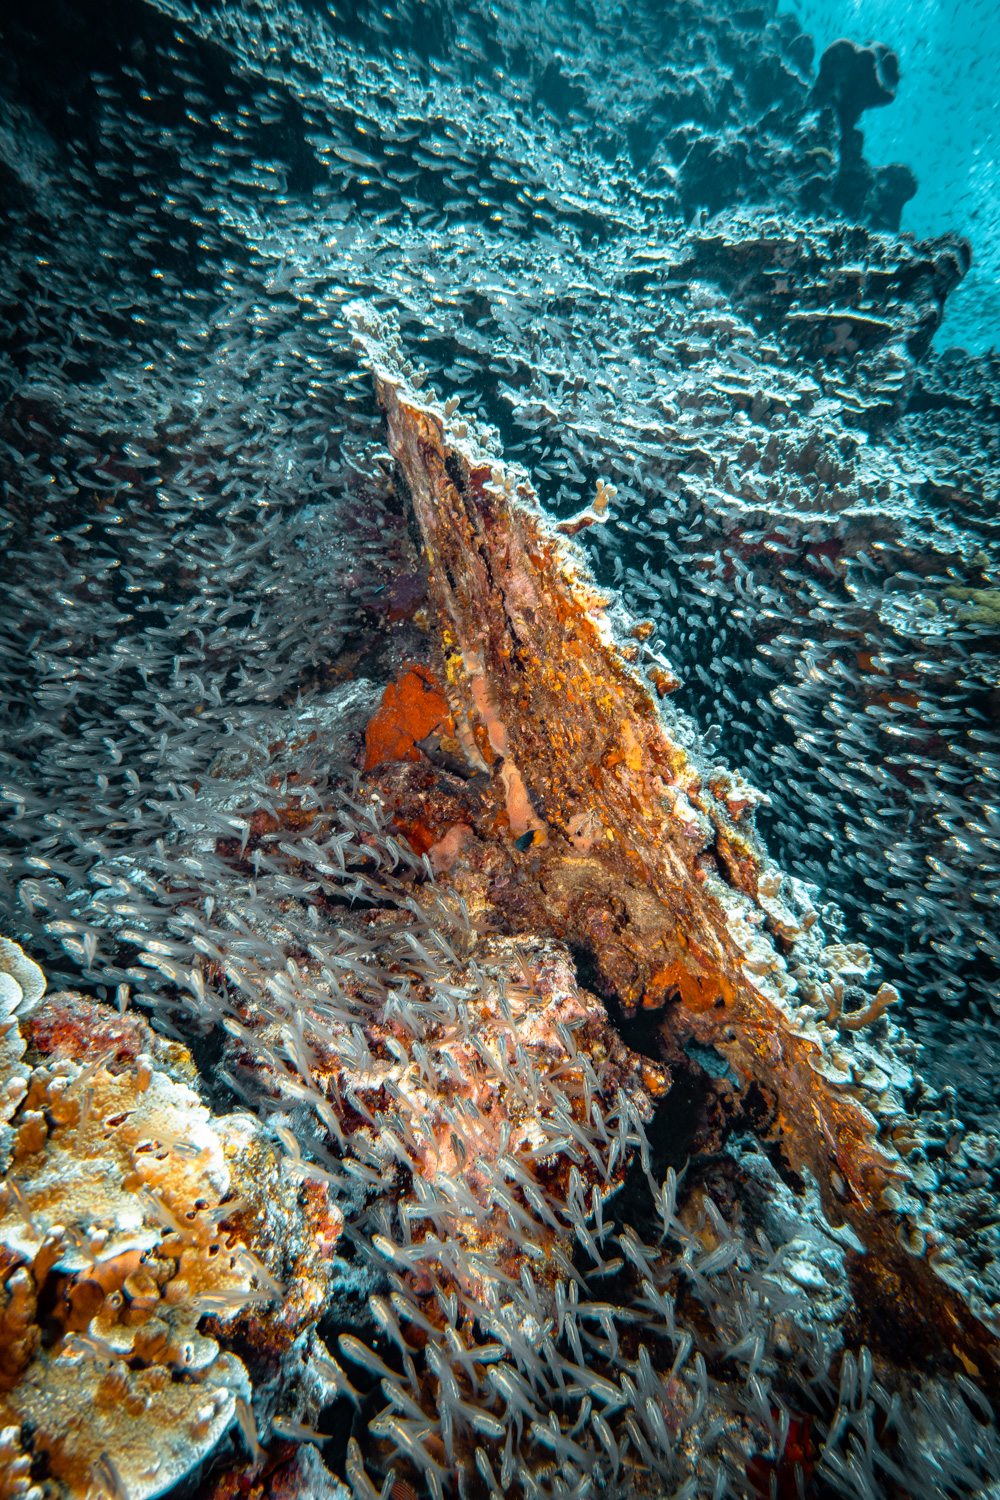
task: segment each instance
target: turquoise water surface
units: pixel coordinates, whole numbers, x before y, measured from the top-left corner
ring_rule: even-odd
[[[955,344],[977,352],[1000,344],[1000,7],[995,0],[802,0],[790,8],[815,40],[817,65],[824,48],[841,35],[861,44],[873,40],[889,45],[899,54],[902,77],[894,104],[865,114],[859,123],[866,139],[865,156],[874,166],[899,160],[912,167],[919,181],[918,193],[903,209],[902,228],[922,237],[954,229],[970,238],[975,262],[964,284],[951,295],[935,344],[940,350]]]

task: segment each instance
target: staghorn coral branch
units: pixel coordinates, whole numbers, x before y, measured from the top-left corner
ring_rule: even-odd
[[[898,991],[890,984],[884,982],[866,1007],[861,1010],[849,1013],[840,1013],[838,1017],[838,1025],[843,1030],[855,1031],[860,1030],[874,1023],[890,1006],[900,1003],[901,999]]]

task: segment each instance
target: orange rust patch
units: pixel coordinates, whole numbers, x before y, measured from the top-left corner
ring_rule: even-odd
[[[647,1059],[643,1058],[640,1063],[640,1075],[643,1085],[654,1099],[664,1098],[670,1090],[671,1082],[671,1076],[667,1069],[651,1062]]]
[[[415,761],[421,759],[416,743],[440,728],[453,738],[455,732],[446,700],[430,670],[423,665],[413,665],[395,682],[386,687],[381,703],[367,726],[364,769],[368,770],[387,761]]]
[[[405,819],[397,816],[392,819],[392,827],[394,832],[404,837],[417,856],[427,853],[437,841],[439,835],[428,824],[418,819]]]
[[[652,975],[643,993],[642,1006],[646,1009],[661,1008],[672,995],[676,994],[690,1010],[697,1013],[710,1010],[720,998],[728,1005],[736,998],[732,987],[721,973],[702,968],[693,956],[685,958],[678,955]]]
[[[658,696],[662,698],[682,685],[681,681],[675,674],[667,672],[659,667],[653,667],[648,674],[656,689]]]
[[[752,899],[757,900],[757,885],[758,867],[755,855],[751,847],[744,841],[729,837],[719,830],[716,837],[715,847],[728,875],[731,884],[736,888],[750,895]],[[742,805],[737,801],[737,808]]]
[[[884,694],[878,695],[881,701],[885,702],[888,707],[892,708],[898,704],[918,709],[921,701],[919,695],[913,692],[906,692],[895,689]]]

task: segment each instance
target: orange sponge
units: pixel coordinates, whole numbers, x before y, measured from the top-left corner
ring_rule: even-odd
[[[413,665],[395,682],[386,687],[381,703],[367,725],[364,769],[368,770],[383,762],[404,760],[415,761],[421,758],[416,744],[438,729],[453,734],[447,701],[430,670],[423,665]]]

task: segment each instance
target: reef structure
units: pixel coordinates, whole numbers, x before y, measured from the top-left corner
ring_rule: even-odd
[[[306,1340],[326,1301],[329,1258],[344,1222],[320,1183],[302,1203],[254,1119],[244,1112],[215,1117],[194,1091],[199,1076],[187,1048],[158,1036],[139,1018],[66,992],[46,996],[43,972],[14,943],[0,939],[0,994],[4,1002],[0,1147],[0,1494],[38,1500],[103,1493],[140,1500],[163,1494],[193,1472],[237,1423],[255,1459],[263,1453],[258,1441],[248,1360],[260,1395],[283,1371],[295,1342]],[[272,1272],[290,1275],[289,1296]]]
[[[921,1118],[903,1103],[921,1092],[911,1064],[919,1051],[886,1013],[900,998],[891,985],[862,989],[873,962],[864,944],[828,941],[807,889],[768,858],[754,828],[753,810],[761,795],[740,776],[704,760],[688,722],[664,700],[676,680],[669,662],[645,645],[653,630],[597,585],[571,533],[603,522],[603,484],[592,508],[567,523],[547,518],[524,471],[504,464],[493,432],[456,417],[455,404],[423,400],[409,383],[391,325],[363,304],[348,309],[387,418],[389,447],[423,535],[440,641],[441,668],[457,733],[471,767],[491,775],[498,812],[538,894],[536,911],[554,934],[590,953],[604,984],[627,1011],[670,1005],[669,1028],[724,1056],[742,1089],[755,1085],[773,1103],[773,1131],[794,1168],[814,1174],[831,1220],[848,1220],[865,1246],[863,1297],[886,1301],[922,1345],[998,1390],[1000,1325],[936,1213],[933,1189],[921,1185],[905,1157],[922,1140]]]
[[[186,1500],[270,1496],[404,1495],[511,1496],[797,1494],[800,1479],[847,1496],[968,1496],[1000,1474],[995,1432],[981,1406],[1000,1291],[995,1120],[996,854],[996,363],[929,348],[969,246],[896,234],[913,174],[863,162],[857,112],[892,98],[894,54],[838,43],[811,74],[812,43],[776,4],[530,5],[360,0],[345,10],[260,0],[213,8],[162,0],[122,9],[68,0],[55,27],[13,4],[0,21],[14,68],[0,79],[0,193],[9,250],[0,266],[2,528],[17,574],[4,594],[0,902],[5,928],[66,988],[7,1032],[12,1130],[27,1152],[8,1175],[23,1196],[58,1151],[70,1166],[95,1144],[124,1170],[143,1111],[103,1133],[50,1118],[49,1097],[130,1036],[77,1090],[131,1098],[140,1053],[178,1090],[192,1140],[244,1140],[218,1212],[218,1267],[246,1246],[275,1280],[185,1298],[173,1231],[150,1210],[163,1323],[220,1351],[200,1372],[166,1363],[182,1408],[202,1373],[222,1404],[212,1432],[179,1437],[160,1473]],[[149,1489],[149,1446],[81,1419],[68,1469],[46,1404],[28,1388],[94,1336],[47,1314],[70,1270],[37,1264],[39,1349],[14,1373],[1,1452],[14,1493]],[[374,389],[355,357],[345,302],[397,308],[413,382],[379,353],[398,457],[394,489]],[[242,1443],[217,1374],[231,1355],[254,1421]],[[36,1275],[22,1215],[6,1204],[14,1277]],[[102,1003],[117,991],[199,1059]],[[892,985],[940,1088],[922,1085]],[[112,1368],[98,1345],[77,1366],[91,1392]],[[849,942],[835,902],[855,911],[873,948]],[[185,1142],[155,1159],[193,1176]],[[429,606],[414,537],[432,544]],[[571,537],[624,608],[594,586]]]

